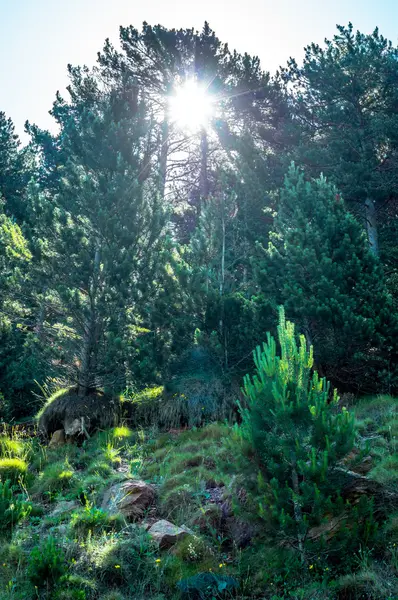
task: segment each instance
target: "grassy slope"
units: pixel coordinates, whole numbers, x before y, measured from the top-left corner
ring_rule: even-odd
[[[0,600],[44,598],[71,600],[176,599],[181,597],[177,587],[177,581],[202,573],[231,576],[239,582],[238,598],[257,598],[277,600],[281,598],[313,599],[340,598],[398,598],[398,515],[391,515],[382,532],[383,547],[357,554],[350,562],[346,574],[321,560],[303,569],[293,551],[276,545],[256,509],[260,498],[257,481],[257,469],[248,448],[244,448],[232,429],[226,425],[212,424],[202,429],[166,434],[150,430],[134,431],[121,427],[99,433],[79,447],[70,444],[55,450],[40,446],[38,441],[16,435],[0,438],[1,458],[22,460],[30,466],[13,497],[23,494],[29,497],[31,513],[22,515],[21,523],[12,526],[0,545]],[[156,516],[150,510],[146,519],[166,518],[178,525],[186,524],[195,531],[195,538],[181,542],[171,551],[160,551],[140,525],[126,523],[120,515],[110,516],[100,509],[103,492],[109,485],[127,476],[142,478],[157,485],[158,497]],[[356,409],[363,452],[372,455],[372,477],[395,486],[397,482],[397,400],[385,397],[361,402]],[[213,592],[208,598],[220,597]],[[45,558],[51,557],[49,568]]]

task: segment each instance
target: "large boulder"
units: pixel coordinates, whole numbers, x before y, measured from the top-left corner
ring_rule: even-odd
[[[145,512],[155,501],[155,492],[154,487],[140,480],[128,480],[114,485],[105,493],[102,504],[102,508],[111,514],[120,513],[127,519],[138,520],[144,516]]]
[[[189,535],[193,535],[193,532],[185,526],[179,527],[166,520],[159,520],[150,527],[148,531],[149,535],[157,542],[161,548],[169,548],[184,538]]]

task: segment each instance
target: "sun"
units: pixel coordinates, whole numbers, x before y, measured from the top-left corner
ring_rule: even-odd
[[[210,120],[214,113],[214,104],[212,98],[208,93],[206,89],[193,80],[187,80],[184,84],[177,88],[174,93],[169,99],[169,114],[172,121],[182,130],[186,130],[194,132],[202,128],[206,128]]]

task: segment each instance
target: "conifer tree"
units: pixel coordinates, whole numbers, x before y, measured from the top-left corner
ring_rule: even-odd
[[[381,267],[367,245],[363,228],[347,210],[339,193],[324,177],[314,181],[306,181],[302,173],[292,164],[282,188],[276,217],[268,248],[262,247],[256,264],[258,279],[263,295],[273,298],[274,306],[283,303],[290,318],[294,320],[307,337],[308,342],[315,345],[315,361],[318,369],[343,386],[353,389],[372,389],[377,378],[377,373],[389,368],[393,355],[396,320],[391,312],[392,300],[387,292]]]
[[[266,341],[253,352],[256,370],[254,376],[246,375],[243,388],[245,407],[241,409],[242,419],[241,433],[252,445],[269,483],[260,483],[264,488],[264,501],[260,508],[260,515],[275,525],[279,534],[299,551],[302,562],[306,563],[310,528],[319,525],[336,513],[342,510],[343,504],[339,497],[339,490],[334,488],[329,476],[340,460],[352,447],[355,433],[353,416],[344,408],[339,411],[337,391],[331,392],[330,383],[313,370],[313,347],[308,347],[304,334],[297,341],[294,323],[285,320],[284,308],[279,307],[278,344],[269,332]]]
[[[28,167],[27,150],[21,150],[19,137],[15,132],[15,128],[10,118],[6,117],[5,113],[0,111],[0,198],[2,198],[4,203],[4,210],[6,214],[15,218],[21,224],[25,217],[24,192],[32,172]]]
[[[300,141],[292,151],[298,162],[306,166],[313,177],[322,172],[335,183],[343,193],[349,208],[359,216],[367,231],[369,246],[375,254],[379,253],[379,232],[378,221],[383,220],[383,213],[387,204],[394,205],[398,189],[397,167],[398,117],[397,102],[398,60],[398,48],[381,35],[377,28],[369,35],[354,30],[350,22],[346,27],[341,25],[332,40],[325,40],[325,45],[312,44],[306,47],[304,60],[301,66],[292,58],[286,69],[282,70],[282,75],[291,93],[294,120],[300,129],[299,137]]]
[[[85,396],[93,386],[104,386],[111,390],[119,389],[123,384],[130,326],[139,315],[139,306],[155,279],[157,257],[165,232],[166,208],[160,201],[150,177],[150,163],[146,154],[150,123],[142,95],[132,104],[119,89],[105,93],[99,89],[97,79],[78,70],[72,73],[70,104],[58,97],[53,110],[62,130],[50,149],[50,157],[59,147],[56,188],[52,182],[49,187],[32,190],[32,209],[36,222],[37,242],[43,255],[47,289],[51,292],[53,307],[48,309],[49,314],[57,310],[72,329],[62,342],[67,347],[68,363],[77,365],[77,379],[79,394]],[[47,148],[43,148],[45,161]]]

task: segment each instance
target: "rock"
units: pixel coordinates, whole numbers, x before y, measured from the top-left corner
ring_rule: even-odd
[[[194,519],[193,524],[198,527],[201,532],[203,533],[220,529],[223,516],[221,507],[217,504],[209,504],[201,507]]]
[[[373,466],[373,460],[372,456],[368,455],[369,456],[365,456],[359,464],[354,465],[351,469],[354,472],[361,475],[366,475],[372,470]]]
[[[249,523],[235,517],[231,516],[225,520],[224,528],[226,536],[237,548],[244,548],[250,543],[256,532],[254,527]]]
[[[82,423],[82,419],[76,418],[74,419],[65,419],[64,424],[65,434],[69,436],[74,436],[82,433],[83,432]]]
[[[140,480],[128,480],[112,486],[105,494],[102,503],[102,508],[111,514],[120,513],[127,519],[137,520],[143,517],[146,510],[155,501],[155,490],[152,486]]]
[[[185,526],[179,527],[166,520],[159,520],[151,526],[148,532],[153,539],[158,542],[161,548],[168,548],[172,546],[177,542],[181,540],[188,535],[193,535],[193,532]]]
[[[49,447],[52,448],[56,448],[65,445],[66,442],[65,433],[64,429],[61,429],[54,432],[49,443]]]
[[[328,541],[339,531],[341,525],[345,523],[347,518],[347,514],[343,512],[341,516],[330,518],[329,521],[318,526],[310,529],[307,534],[308,539],[312,541],[319,540],[321,537]]]
[[[73,501],[64,501],[58,502],[54,509],[49,515],[51,517],[58,517],[62,515],[72,511],[78,508],[78,503],[72,500]]]

